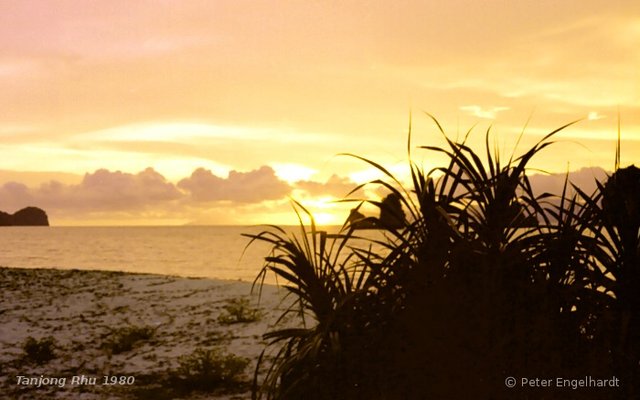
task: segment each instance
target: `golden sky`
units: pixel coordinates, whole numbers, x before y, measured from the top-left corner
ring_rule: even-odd
[[[379,161],[402,174],[408,122],[411,111],[416,144],[442,145],[441,138],[423,111],[434,114],[452,137],[478,123],[472,144],[480,143],[489,125],[506,153],[530,116],[522,149],[556,127],[583,117],[582,121],[559,135],[562,142],[539,156],[535,165],[554,173],[594,166],[612,170],[619,113],[623,139],[622,164],[640,160],[640,7],[640,1],[583,0],[577,1],[285,1],[159,0],[27,1],[0,1],[0,209],[11,212],[31,204],[47,209],[53,224],[145,224],[293,222],[288,196],[302,200],[325,222],[341,223],[345,214],[328,200],[342,197],[354,184],[373,177],[368,166],[335,154],[350,151]],[[436,166],[437,160],[424,153],[425,166]]]

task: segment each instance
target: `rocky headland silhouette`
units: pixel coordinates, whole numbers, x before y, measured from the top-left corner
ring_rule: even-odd
[[[26,207],[12,214],[0,211],[0,226],[49,226],[48,216],[44,210],[36,207]]]
[[[398,229],[402,226],[405,216],[403,211],[400,197],[393,193],[386,196],[378,205],[380,209],[380,213],[379,217],[367,217],[359,211],[359,206],[351,210],[346,222],[354,229]]]

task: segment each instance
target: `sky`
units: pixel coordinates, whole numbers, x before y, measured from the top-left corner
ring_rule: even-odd
[[[352,204],[335,203],[357,185],[377,176],[364,162],[338,154],[353,153],[375,160],[401,176],[407,171],[406,140],[410,120],[414,145],[444,145],[442,136],[426,113],[433,114],[452,138],[474,127],[469,144],[481,147],[487,128],[503,154],[510,154],[526,125],[519,149],[525,149],[550,131],[572,121],[581,120],[559,134],[558,143],[537,156],[532,165],[554,175],[570,171],[587,184],[613,168],[618,124],[622,135],[622,165],[640,159],[640,2],[634,0],[526,1],[370,1],[156,0],[0,1],[0,210],[12,212],[29,205],[45,208],[53,225],[146,225],[295,223],[291,198],[307,206],[321,223],[342,224]],[[433,154],[415,149],[413,156],[429,170],[443,161]],[[363,196],[381,196],[380,191],[369,190]],[[553,176],[538,180],[553,182]]]

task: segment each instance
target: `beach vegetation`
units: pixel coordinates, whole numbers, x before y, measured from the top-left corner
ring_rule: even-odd
[[[119,354],[130,351],[135,347],[141,343],[149,340],[153,337],[155,329],[147,326],[125,326],[112,330],[108,335],[107,340],[103,343],[102,347],[107,350],[112,354]]]
[[[249,299],[243,297],[241,298],[235,298],[229,299],[223,307],[223,312],[218,317],[218,322],[225,325],[240,323],[257,322],[261,317],[261,310],[251,306]]]
[[[212,331],[207,331],[203,332],[201,337],[199,338],[198,343],[201,346],[211,346],[218,345],[229,340],[233,338],[232,332],[227,332],[214,330]],[[211,320],[208,322],[215,322],[215,320]]]
[[[23,345],[24,358],[28,361],[40,365],[45,364],[56,357],[55,352],[56,342],[54,338],[50,336],[39,339],[29,336],[25,341]]]
[[[193,392],[224,394],[242,393],[248,391],[250,387],[248,377],[244,374],[249,363],[249,359],[237,356],[229,353],[220,346],[213,347],[198,347],[192,353],[178,357],[177,366],[161,371],[154,372],[136,377],[136,387],[132,389],[132,397],[139,400],[166,400],[180,398],[191,398]]]
[[[246,368],[249,363],[249,359],[230,354],[218,347],[211,348],[199,348],[189,355],[182,356],[179,360],[179,367],[171,373],[171,380],[179,387],[191,390],[206,391],[210,391],[222,388],[231,388],[243,383],[246,379],[244,373]]]
[[[563,392],[563,398],[599,399],[632,398],[640,394],[640,258],[638,231],[640,227],[640,175],[635,168],[620,169],[617,157],[615,172],[591,194],[565,180],[562,193],[538,193],[527,176],[531,160],[554,143],[555,136],[573,123],[554,129],[528,149],[503,156],[491,143],[491,130],[485,132],[484,148],[474,150],[467,143],[471,130],[459,140],[450,139],[436,119],[429,115],[447,145],[417,147],[445,157],[446,162],[428,171],[413,161],[410,128],[407,149],[411,182],[407,185],[375,161],[356,155],[350,155],[379,170],[385,178],[367,183],[388,193],[383,201],[349,198],[344,201],[372,204],[388,217],[375,221],[377,235],[364,235],[348,220],[337,234],[318,229],[312,214],[298,202],[293,202],[300,224],[298,234],[273,225],[258,234],[246,234],[252,241],[267,242],[272,248],[255,283],[261,285],[267,273],[275,274],[292,299],[281,317],[296,316],[299,326],[277,327],[263,336],[268,343],[254,374],[254,397],[268,399],[371,399],[476,398],[513,398],[514,394],[504,383],[508,376],[618,376],[625,385],[621,388]],[[362,184],[350,193],[361,193]]]

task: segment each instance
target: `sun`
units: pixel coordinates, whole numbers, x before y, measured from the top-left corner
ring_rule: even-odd
[[[312,214],[316,224],[325,226],[332,225],[337,225],[339,224],[337,216],[331,213],[323,212],[317,212]]]

